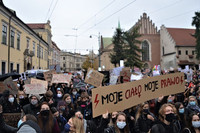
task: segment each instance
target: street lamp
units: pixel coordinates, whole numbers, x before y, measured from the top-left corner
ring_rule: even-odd
[[[97,70],[101,70],[101,54],[100,50],[101,44],[100,31],[98,36],[93,34],[89,36],[91,37],[89,38],[92,38],[94,36],[98,38],[99,50],[99,56],[98,54],[99,58],[99,69]]]

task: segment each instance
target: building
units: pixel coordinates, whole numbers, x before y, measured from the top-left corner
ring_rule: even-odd
[[[47,69],[48,67],[48,58],[49,44],[38,34],[26,24],[19,18],[17,17],[16,12],[8,8],[4,5],[2,1],[0,1],[0,24],[1,26],[0,31],[1,29],[0,36],[0,43],[1,41],[0,48],[1,52],[0,53],[0,73],[3,74],[15,70],[20,73],[33,68],[37,69],[41,68],[42,69]]]
[[[160,35],[158,30],[157,29],[157,28],[150,18],[149,17],[148,18],[146,13],[143,13],[143,14],[134,26],[130,28],[129,31],[131,31],[135,25],[136,26],[140,26],[139,31],[139,32],[142,36],[139,38],[138,38],[142,43],[137,45],[144,51],[141,56],[141,60],[143,61],[145,69],[146,68],[151,68],[155,65],[159,65],[160,63]],[[107,38],[102,38],[101,47],[100,52],[101,50],[101,66],[103,70],[109,70],[113,68],[114,68],[114,66],[110,61],[110,57],[109,59],[110,53],[111,53],[114,46],[112,43],[112,38],[111,38],[105,37]]]
[[[185,68],[185,65],[194,66],[196,66],[198,69],[198,61],[196,58],[195,49],[196,43],[196,39],[191,35],[194,35],[195,29],[174,28],[168,28],[163,25],[162,24],[160,31],[160,41],[161,47],[160,51],[161,57],[161,68],[166,70],[170,68],[170,67],[175,68],[182,67],[180,68]]]
[[[53,52],[52,61],[52,65],[60,65],[60,53],[61,51],[58,47],[55,42],[52,41],[52,48]]]
[[[82,55],[77,53],[75,54],[70,52],[62,51],[61,50],[60,57],[60,65],[62,70],[66,72],[67,70],[68,72],[71,71],[69,72],[79,70],[83,69],[81,67],[83,63],[86,59],[87,57],[86,55]]]

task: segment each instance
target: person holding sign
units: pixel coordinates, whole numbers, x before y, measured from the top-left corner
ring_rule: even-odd
[[[149,110],[149,106],[148,102],[145,102],[141,104],[140,105],[136,114],[136,117],[135,130],[137,133],[145,132],[149,132],[149,131],[151,128],[155,123],[156,119],[154,115]]]
[[[151,130],[150,133],[179,133],[181,130],[180,124],[178,120],[177,119],[176,114],[177,116],[177,111],[174,105],[173,105],[169,103],[165,104],[163,104],[160,109],[159,112],[159,118],[160,122],[159,123],[154,125]]]

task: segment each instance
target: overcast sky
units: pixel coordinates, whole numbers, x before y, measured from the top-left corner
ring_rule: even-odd
[[[16,11],[17,15],[23,22],[28,23],[45,23],[50,19],[52,30],[52,40],[57,44],[60,49],[74,52],[76,47],[76,51],[84,54],[93,49],[97,54],[98,46],[98,39],[97,37],[99,33],[104,37],[112,37],[116,28],[118,24],[119,19],[122,29],[127,30],[133,26],[144,12],[145,12],[160,30],[160,25],[165,25],[166,27],[189,28],[196,28],[191,26],[192,19],[195,11],[200,11],[200,0],[70,0],[72,1],[66,0],[3,0],[5,6],[12,9]],[[77,33],[77,44],[76,41],[76,31]],[[88,37],[93,34],[92,38]]]

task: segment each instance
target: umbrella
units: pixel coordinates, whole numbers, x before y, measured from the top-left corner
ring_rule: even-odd
[[[6,79],[10,77],[12,77],[12,79],[16,79],[22,76],[18,73],[14,72],[10,73],[8,73],[6,74],[0,75],[0,81],[4,81]]]

